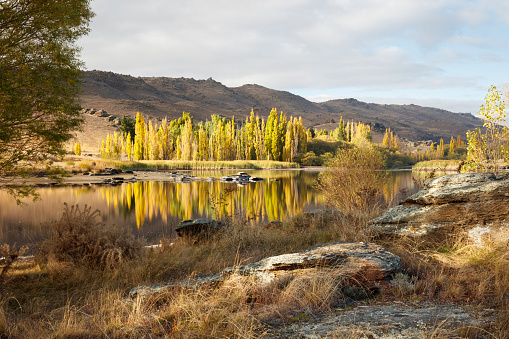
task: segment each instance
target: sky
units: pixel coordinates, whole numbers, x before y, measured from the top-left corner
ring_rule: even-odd
[[[88,70],[100,70],[136,76],[157,76],[202,79],[211,78],[229,87],[254,84],[293,93],[315,102],[344,98],[355,98],[362,101],[387,104],[414,104],[476,114],[491,84],[501,86],[509,82],[509,0],[232,0],[92,0],[91,5],[96,15],[92,20],[90,33],[77,42],[82,48],[81,57]]]

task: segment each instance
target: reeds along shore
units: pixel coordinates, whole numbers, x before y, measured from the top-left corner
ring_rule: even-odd
[[[461,171],[461,166],[466,162],[462,160],[430,160],[428,161],[423,161],[419,162],[412,166],[412,170],[423,171],[453,171],[457,172]]]
[[[230,161],[189,161],[167,160],[159,160],[125,161],[121,161],[94,159],[95,160],[66,161],[70,164],[77,164],[79,169],[83,170],[99,169],[107,167],[112,167],[124,170],[202,170],[239,169],[284,169],[299,168],[300,166],[296,163],[273,161],[240,160]]]

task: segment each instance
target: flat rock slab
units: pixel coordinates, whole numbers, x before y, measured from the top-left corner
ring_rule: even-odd
[[[388,339],[397,338],[455,338],[466,332],[468,328],[476,333],[475,338],[483,338],[483,334],[488,338],[491,334],[481,329],[486,329],[496,321],[496,314],[490,310],[476,312],[467,306],[443,305],[432,305],[420,307],[398,304],[393,305],[369,306],[360,306],[350,310],[339,310],[333,315],[307,322],[303,322],[277,329],[273,329],[272,337],[281,338],[307,338],[311,339],[326,338],[367,338],[371,339],[380,338]]]
[[[455,227],[461,227],[467,230],[480,226],[493,223],[500,225],[509,222],[509,172],[498,176],[487,173],[465,173],[442,176],[425,182],[423,189],[405,200],[399,205],[390,209],[383,215],[370,221],[370,228],[376,236],[390,235],[420,237],[435,233],[449,234]]]
[[[173,287],[183,287],[194,288],[206,284],[217,284],[234,274],[256,277],[261,284],[271,283],[282,278],[294,277],[298,275],[309,274],[310,270],[327,269],[331,274],[343,279],[346,285],[354,285],[369,289],[385,283],[395,274],[401,271],[400,258],[384,249],[380,246],[372,243],[356,242],[338,242],[317,245],[301,251],[268,257],[251,264],[226,268],[219,273],[199,276],[182,281],[165,284],[157,284],[133,288],[130,292],[130,296],[143,295],[160,292]]]

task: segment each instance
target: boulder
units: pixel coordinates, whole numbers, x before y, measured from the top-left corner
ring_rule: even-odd
[[[359,286],[368,289],[384,284],[395,274],[401,271],[400,258],[384,249],[380,246],[372,243],[356,242],[338,242],[334,243],[320,244],[301,251],[268,257],[251,264],[226,268],[219,273],[198,276],[182,281],[165,284],[158,284],[138,287],[130,290],[130,296],[143,295],[159,292],[170,288],[179,287],[195,288],[205,284],[214,285],[223,281],[233,274],[254,277],[263,285],[298,276],[309,274],[317,269],[327,270],[331,274],[344,280],[345,285]]]
[[[425,182],[423,189],[405,200],[399,205],[390,209],[383,215],[370,221],[370,228],[376,236],[389,235],[420,237],[435,234],[439,236],[451,233],[455,228],[460,227],[467,231],[480,226],[493,225],[498,229],[504,229],[509,221],[509,173],[496,176],[492,174],[480,173],[462,173],[442,176]]]
[[[305,339],[334,338],[383,338],[387,339],[404,338],[488,338],[493,335],[488,330],[497,323],[496,313],[489,309],[476,310],[475,308],[461,305],[450,305],[415,303],[392,303],[388,305],[356,305],[344,308],[334,313],[310,322],[301,322],[275,330],[277,338],[293,337]],[[461,335],[469,332],[468,336]]]
[[[96,113],[97,116],[102,117],[107,117],[110,115],[104,110],[98,110]]]
[[[214,232],[224,227],[223,226],[222,222],[214,220],[208,219],[187,219],[189,220],[184,220],[178,224],[175,230],[178,235],[182,237],[187,237],[198,236],[207,233]]]

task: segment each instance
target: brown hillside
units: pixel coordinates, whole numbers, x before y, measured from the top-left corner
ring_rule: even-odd
[[[376,132],[382,133],[388,126],[400,136],[413,140],[449,140],[452,135],[465,135],[466,131],[482,125],[481,121],[470,114],[454,113],[440,109],[410,105],[385,105],[361,102],[355,99],[347,99],[333,100],[322,103],[311,102],[300,96],[284,91],[274,90],[254,84],[231,88],[211,79],[199,80],[184,78],[152,77],[136,77],[100,71],[87,71],[85,75],[81,100],[82,107],[102,109],[118,117],[127,116],[134,117],[137,111],[152,119],[160,119],[166,117],[174,119],[182,115],[184,111],[189,112],[197,121],[209,119],[211,114],[217,114],[229,117],[233,115],[238,119],[245,119],[252,109],[260,116],[266,117],[274,107],[290,116],[302,116],[304,122],[307,127],[325,128],[330,129],[335,128],[341,116],[346,120],[370,123]],[[77,136],[87,136],[89,144],[94,145],[95,135],[115,129],[110,124],[103,129],[100,125],[102,120],[86,118],[91,123],[85,126],[85,131]]]

